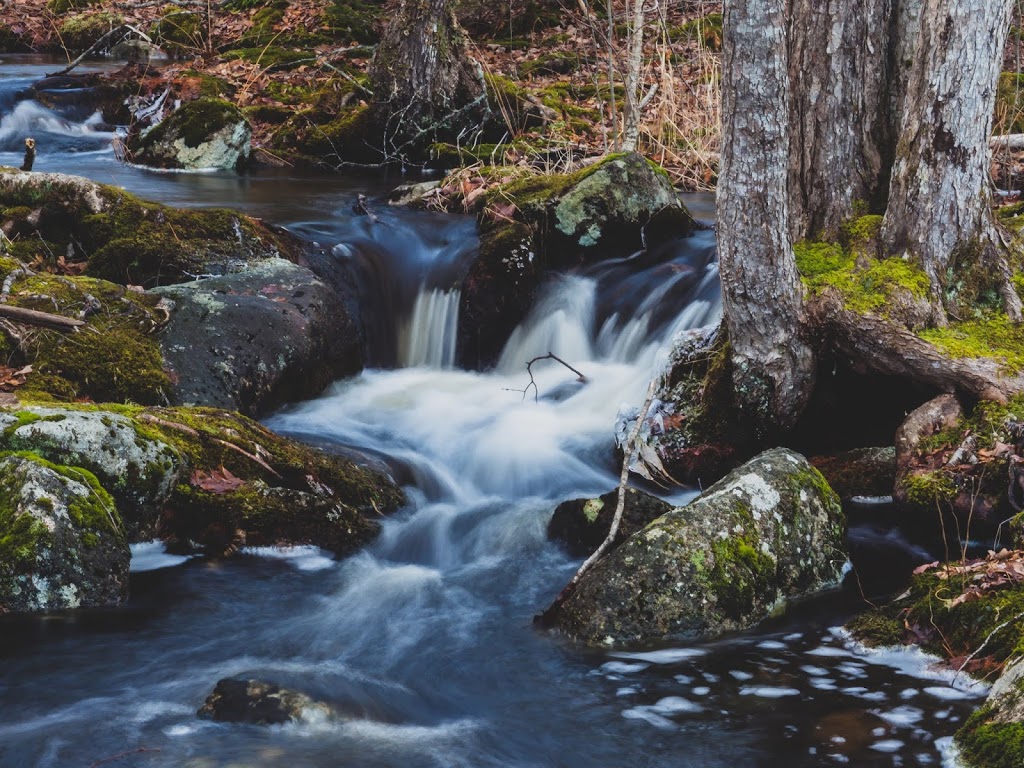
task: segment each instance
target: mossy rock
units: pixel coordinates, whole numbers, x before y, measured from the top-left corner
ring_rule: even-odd
[[[32,51],[31,41],[23,34],[15,31],[7,25],[0,23],[0,53],[20,53]]]
[[[46,7],[48,11],[55,15],[62,15],[73,10],[83,10],[93,5],[99,4],[100,0],[48,0]]]
[[[1018,660],[1013,665],[1007,668],[991,689],[984,705],[971,716],[956,734],[955,739],[964,763],[969,768],[1016,768],[1024,764],[1024,662]]]
[[[202,16],[195,12],[178,10],[173,6],[167,6],[170,10],[153,25],[150,34],[156,44],[169,55],[180,58],[196,54],[204,50],[207,44],[207,30]]]
[[[536,75],[568,75],[578,70],[581,64],[580,56],[576,52],[566,51],[556,51],[542,54],[536,58],[523,62],[520,68],[522,75],[529,77]]]
[[[805,459],[783,448],[766,452],[734,471],[686,507],[674,509],[655,520],[597,563],[551,617],[565,634],[587,644],[610,646],[653,641],[666,637],[696,639],[752,627],[773,614],[784,601],[815,592],[837,583],[846,557],[844,546],[845,522],[838,498],[821,476]]]
[[[85,470],[52,463],[30,453],[8,454],[0,456],[0,614],[46,611],[83,607],[116,605],[127,597],[129,552],[122,523],[114,502],[93,475]]]
[[[191,280],[197,274],[222,274],[246,262],[283,255],[296,259],[300,251],[294,241],[241,214],[223,209],[176,209],[142,200],[121,189],[65,174],[23,173],[5,168],[0,171],[0,226],[13,241],[9,247],[10,254],[25,262],[53,262],[53,254],[68,254],[71,261],[88,260],[88,274],[122,284],[151,286]]]
[[[336,169],[345,163],[372,164],[383,161],[383,156],[378,148],[380,142],[375,139],[376,130],[369,106],[360,105],[349,108],[337,117],[320,123],[324,116],[311,109],[301,112],[273,133],[271,140],[272,146],[307,167]]]
[[[276,46],[263,46],[261,47],[253,47],[233,48],[221,55],[224,60],[241,60],[256,64],[266,71],[286,71],[294,69],[305,64],[310,64],[316,61],[316,54],[305,50],[297,50]]]
[[[135,162],[156,167],[186,169],[237,169],[247,160],[251,149],[251,127],[242,112],[232,103],[223,99],[202,97],[184,104],[151,129],[129,141],[129,150]]]
[[[149,540],[154,536],[159,515],[182,476],[183,462],[178,451],[146,430],[140,431],[131,416],[106,407],[28,405],[17,411],[0,413],[0,451],[29,451],[50,461],[72,465],[90,472],[113,498],[116,508],[123,511],[125,530],[129,541]]]
[[[721,51],[723,42],[723,14],[715,12],[690,20],[669,30],[669,37],[673,39],[686,39],[695,40],[704,48],[711,51]]]
[[[89,12],[83,14],[72,16],[62,22],[59,29],[59,39],[68,52],[82,52],[88,49],[105,34],[124,23],[123,17],[117,14],[105,12]]]
[[[331,0],[324,11],[323,20],[325,30],[333,39],[345,42],[374,43],[378,40],[385,13],[383,4],[361,0]]]
[[[568,500],[556,508],[547,528],[548,539],[557,542],[573,557],[588,557],[604,542],[610,530],[618,500],[618,491],[615,490],[596,498]],[[671,505],[638,489],[628,488],[625,496],[622,519],[611,548],[619,546],[632,535],[659,517],[672,509]]]
[[[845,501],[855,496],[877,497],[890,496],[893,492],[896,480],[896,455],[894,447],[878,447],[851,450],[838,455],[814,457],[810,462],[819,470],[836,493]]]
[[[170,319],[160,334],[159,343],[174,382],[168,391],[168,399],[175,403],[197,403],[237,410],[256,417],[281,404],[316,396],[333,381],[356,373],[363,368],[360,335],[341,298],[306,268],[282,259],[267,259],[230,275],[155,289],[156,294],[173,303]]]

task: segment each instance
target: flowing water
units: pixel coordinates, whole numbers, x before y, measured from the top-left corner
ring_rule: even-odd
[[[458,276],[475,249],[472,221],[389,209],[378,199],[383,180],[288,175],[158,174],[119,165],[109,147],[112,130],[90,115],[51,111],[14,95],[46,70],[46,61],[19,59],[0,64],[0,162],[18,164],[20,141],[28,128],[41,140],[37,170],[75,171],[168,203],[237,206],[321,243],[356,276],[375,367],[271,418],[270,427],[302,439],[359,449],[385,459],[406,488],[410,501],[366,551],[339,563],[313,547],[248,552],[227,561],[172,557],[153,544],[134,547],[132,597],[123,608],[0,622],[0,766],[116,765],[213,767],[442,766],[901,766],[942,764],[949,736],[984,693],[966,680],[930,670],[919,653],[865,651],[834,627],[847,615],[842,593],[834,593],[752,633],[704,644],[602,652],[581,650],[533,629],[531,621],[579,566],[545,540],[546,522],[560,500],[611,490],[617,473],[612,438],[619,412],[636,406],[672,335],[713,322],[720,315],[713,235],[709,230],[650,254],[635,254],[552,280],[508,343],[495,370],[483,373],[454,368]],[[332,703],[339,715],[272,727],[215,724],[194,715],[217,680],[228,676],[260,677]],[[552,351],[584,373],[585,381],[553,360],[534,364],[532,385],[524,363]],[[355,193],[370,194],[379,222],[351,214]],[[858,542],[889,535],[864,529]]]

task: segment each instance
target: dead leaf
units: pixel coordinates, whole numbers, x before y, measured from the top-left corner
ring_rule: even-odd
[[[233,475],[227,468],[222,467],[208,472],[201,470],[194,471],[190,478],[190,483],[195,487],[214,494],[222,494],[234,491],[245,485],[246,481]]]

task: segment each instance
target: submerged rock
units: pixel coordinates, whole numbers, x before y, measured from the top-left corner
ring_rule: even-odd
[[[728,475],[689,505],[671,510],[637,533],[595,565],[553,617],[567,635],[591,645],[616,645],[673,636],[687,638],[707,637],[754,626],[774,612],[785,600],[812,593],[837,582],[846,559],[843,542],[845,523],[838,497],[804,458],[783,448],[764,452]]]
[[[282,403],[315,396],[331,382],[362,369],[362,353],[357,331],[340,298],[309,270],[282,259],[261,261],[233,274],[156,289],[155,293],[173,302],[170,320],[159,336],[160,346],[173,382],[169,398],[174,402],[217,406],[257,416]]]
[[[875,447],[856,449],[835,455],[814,457],[810,461],[822,474],[833,490],[845,501],[857,496],[870,497],[878,497],[891,496],[895,485],[896,467],[896,453],[894,447]]]
[[[241,111],[229,101],[213,98],[200,98],[184,104],[151,129],[129,143],[129,149],[135,162],[161,168],[194,170],[209,169],[233,170],[243,164],[250,154],[252,129]]]
[[[558,505],[547,527],[548,538],[561,544],[572,557],[588,557],[603,543],[610,529],[618,499],[618,491],[614,490],[598,498],[569,500]],[[612,547],[617,547],[633,534],[654,520],[672,509],[670,504],[634,488],[627,488],[622,518]]]
[[[221,680],[196,714],[216,721],[265,725],[278,724],[316,717],[328,717],[335,714],[329,704],[315,701],[305,694],[259,680],[242,680],[227,678]]]
[[[129,552],[121,520],[113,500],[90,473],[79,468],[53,464],[31,454],[5,455],[0,461],[0,613],[32,612],[117,604],[127,597]]]

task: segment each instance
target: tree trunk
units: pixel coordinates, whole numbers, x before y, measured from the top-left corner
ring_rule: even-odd
[[[859,313],[847,309],[835,289],[805,300],[792,248],[795,240],[837,241],[845,223],[866,212],[884,214],[879,253],[857,256],[872,262],[877,258],[913,258],[929,279],[933,324],[946,323],[943,298],[950,276],[981,275],[1000,292],[1006,314],[1019,322],[1022,308],[1011,282],[1006,246],[991,209],[987,182],[992,112],[1012,0],[724,0],[723,146],[718,194],[719,247],[725,317],[733,366],[733,399],[743,413],[753,415],[761,431],[789,428],[796,422],[813,389],[816,353],[841,355],[852,369],[910,378],[931,387],[963,390],[982,397],[1006,398],[1024,386],[1024,379],[996,364],[952,360],[900,324],[911,320],[886,315],[890,307]]]
[[[734,386],[741,409],[768,429],[791,427],[799,416],[813,388],[815,361],[810,347],[802,340],[802,291],[788,232],[789,83],[786,64],[786,29],[785,0],[726,0],[724,9],[725,37],[723,55],[723,136],[718,197],[719,254],[725,315],[734,366]]]
[[[920,39],[903,104],[902,122],[882,234],[887,253],[916,259],[930,279],[937,323],[944,321],[943,292],[955,255],[962,250],[982,253],[998,261],[1000,248],[988,184],[993,106],[1013,0],[925,0],[920,19]],[[1020,301],[1010,297],[1009,311],[1020,319]],[[997,268],[1008,273],[1004,260]]]
[[[889,45],[891,0],[792,0],[789,18],[789,69],[792,92],[790,127],[792,150],[790,160],[790,232],[794,240],[835,238],[842,223],[852,218],[857,203],[868,204],[877,199],[885,182],[883,171],[886,146],[892,143],[894,132],[885,84],[891,63],[885,53]]]
[[[370,68],[375,123],[381,127],[383,148],[386,157],[400,159],[420,151],[432,142],[474,143],[488,111],[481,67],[468,55],[464,34],[455,17],[450,0],[401,0],[397,11],[383,34]]]

